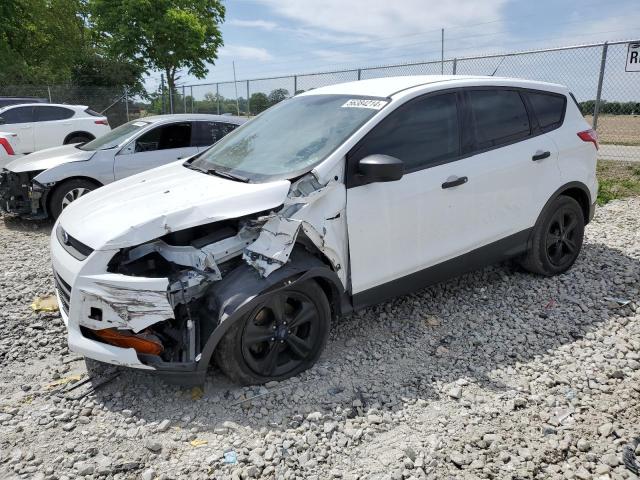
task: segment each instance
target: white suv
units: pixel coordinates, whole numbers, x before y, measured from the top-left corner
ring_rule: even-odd
[[[543,275],[563,274],[575,261],[582,246],[584,227],[592,217],[598,187],[595,174],[597,139],[564,86],[506,78],[446,76],[414,76],[368,80],[316,89],[276,105],[190,160],[177,162],[113,183],[74,202],[60,216],[51,239],[53,267],[61,311],[67,325],[70,350],[104,362],[149,370],[181,383],[201,382],[212,358],[231,379],[243,383],[258,383],[286,378],[307,369],[318,359],[328,337],[331,318],[507,258],[517,257],[528,270]]]
[[[28,104],[11,105],[0,109],[0,130],[17,134],[19,138],[19,148],[16,154],[25,154],[44,149],[61,145],[87,142],[110,131],[110,127],[106,117],[91,110],[86,106],[59,104],[32,103]]]

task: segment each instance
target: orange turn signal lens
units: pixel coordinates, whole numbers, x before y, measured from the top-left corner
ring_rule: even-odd
[[[124,332],[114,329],[94,330],[93,332],[96,336],[106,343],[123,348],[133,348],[138,353],[154,355],[159,355],[163,350],[163,345],[154,339],[146,338],[128,332]]]

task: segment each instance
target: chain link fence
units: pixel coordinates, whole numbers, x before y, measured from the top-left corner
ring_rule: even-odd
[[[549,49],[457,58],[435,61],[379,66],[327,72],[183,86],[181,93],[186,100],[178,112],[194,112],[253,116],[279,101],[301,92],[337,83],[400,75],[490,75],[521,78],[563,84],[569,87],[576,98],[586,119],[597,129],[601,143],[599,158],[640,161],[640,72],[625,72],[628,44],[637,42],[620,41]]]

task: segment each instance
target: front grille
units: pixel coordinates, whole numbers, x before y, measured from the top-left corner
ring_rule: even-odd
[[[53,273],[54,275],[55,286],[57,291],[60,298],[64,313],[68,315],[69,311],[69,307],[71,294],[71,286],[66,282],[62,279],[58,273],[54,271]]]

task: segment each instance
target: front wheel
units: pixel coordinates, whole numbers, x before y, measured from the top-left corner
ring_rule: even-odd
[[[295,284],[278,291],[261,296],[256,308],[235,323],[221,340],[215,351],[216,362],[221,369],[232,381],[242,384],[261,384],[274,380],[282,380],[296,375],[309,368],[317,361],[327,341],[330,328],[331,312],[326,295],[317,283],[312,280],[299,284]]]
[[[565,272],[574,264],[581,250],[584,234],[585,221],[582,209],[576,200],[567,196],[560,196],[552,203],[544,217],[540,219],[534,230],[531,248],[527,253],[521,263],[523,267],[531,272],[547,276],[557,275]]]
[[[90,181],[82,179],[72,179],[64,182],[57,186],[51,195],[49,206],[50,215],[54,220],[58,218],[64,208],[77,199],[98,188],[98,185]]]

